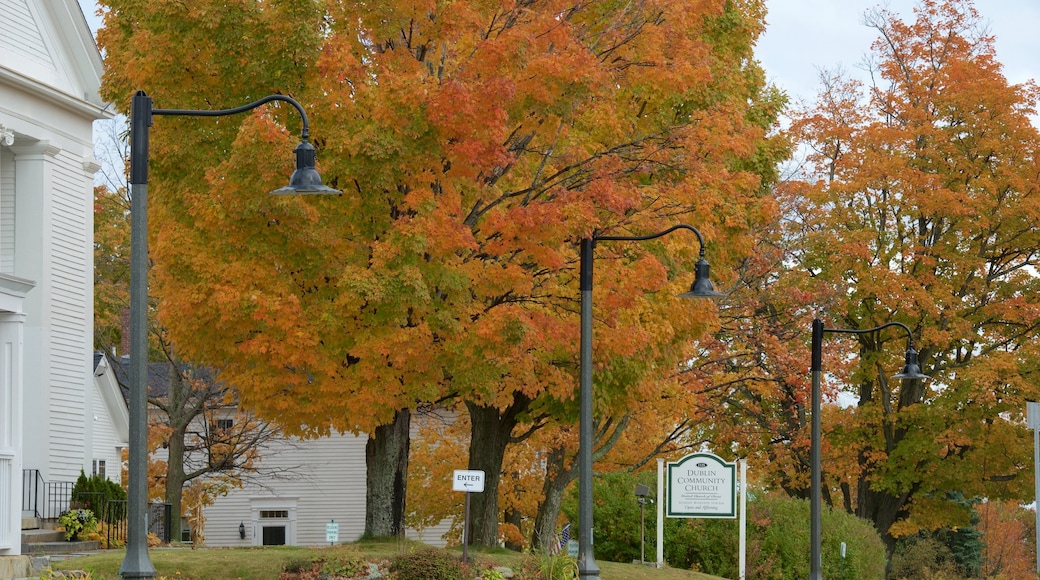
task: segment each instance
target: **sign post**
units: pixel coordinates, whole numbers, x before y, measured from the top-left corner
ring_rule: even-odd
[[[465,493],[464,521],[462,542],[463,548],[463,553],[462,560],[464,564],[468,562],[469,523],[470,517],[470,493],[482,493],[484,490],[484,480],[485,472],[481,470],[455,470],[453,474],[453,491],[460,491]]]
[[[1036,517],[1036,538],[1037,554],[1036,569],[1038,574],[1040,574],[1040,403],[1029,401],[1027,404],[1027,427],[1033,430],[1034,440],[1034,482],[1036,501],[1035,505]]]
[[[326,541],[331,545],[335,545],[338,541],[338,536],[339,526],[334,520],[330,520],[330,523],[326,524]]]

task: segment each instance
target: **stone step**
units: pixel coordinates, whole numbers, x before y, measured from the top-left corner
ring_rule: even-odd
[[[100,541],[56,541],[54,542],[43,542],[23,543],[21,547],[22,553],[31,555],[48,554],[70,554],[96,551],[100,549]]]
[[[46,529],[23,529],[21,533],[21,541],[22,545],[42,542],[61,542],[65,541],[65,531]]]

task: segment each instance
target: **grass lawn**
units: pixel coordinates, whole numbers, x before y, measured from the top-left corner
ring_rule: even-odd
[[[151,548],[149,554],[156,571],[156,577],[181,580],[277,580],[285,562],[292,560],[324,558],[333,560],[337,555],[360,552],[370,561],[382,560],[422,547],[420,543],[409,541],[391,542],[364,542],[324,548],[282,547],[247,548],[206,548],[195,550],[188,548]],[[669,568],[659,569],[637,565],[599,561],[602,580],[711,580],[717,577]],[[112,550],[101,553],[52,563],[53,570],[84,570],[90,572],[94,580],[119,579],[118,572],[124,558],[124,550]],[[518,567],[525,555],[505,550],[481,550],[469,551],[470,558],[492,562],[496,565]],[[461,549],[451,550],[461,556]]]

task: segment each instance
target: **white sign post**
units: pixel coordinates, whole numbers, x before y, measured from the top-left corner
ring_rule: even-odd
[[[463,563],[468,562],[469,523],[470,517],[470,493],[482,493],[484,490],[484,480],[485,472],[481,470],[455,470],[453,474],[453,491],[460,491],[465,493],[464,523],[462,540],[463,548]]]
[[[665,508],[669,518],[737,518],[736,472],[737,464],[725,462],[722,458],[710,453],[695,453],[684,457],[680,461],[667,463],[667,496],[664,496],[665,464],[663,459],[658,459],[658,497],[666,497],[666,501],[658,502],[657,568],[663,567],[663,545]],[[747,466],[745,460],[740,460],[739,579],[744,580],[746,563],[746,520]]]
[[[338,537],[339,525],[333,520],[331,520],[330,523],[326,524],[326,541],[331,545],[335,545],[338,541]]]
[[[1029,401],[1027,404],[1027,427],[1033,430],[1034,440],[1034,485],[1035,489],[1036,537],[1037,554],[1036,569],[1038,574],[1040,574],[1040,403]]]

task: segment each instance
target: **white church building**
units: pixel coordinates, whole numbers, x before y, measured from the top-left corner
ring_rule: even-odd
[[[82,12],[76,0],[0,0],[0,155],[0,562],[20,556],[22,519],[39,507],[27,504],[42,482],[75,481],[81,470],[89,474],[105,461],[119,478],[119,436],[112,436],[112,421],[102,421],[106,406],[94,381],[93,338],[93,177],[98,168],[93,151],[93,121],[112,117],[98,95],[103,62]]]

